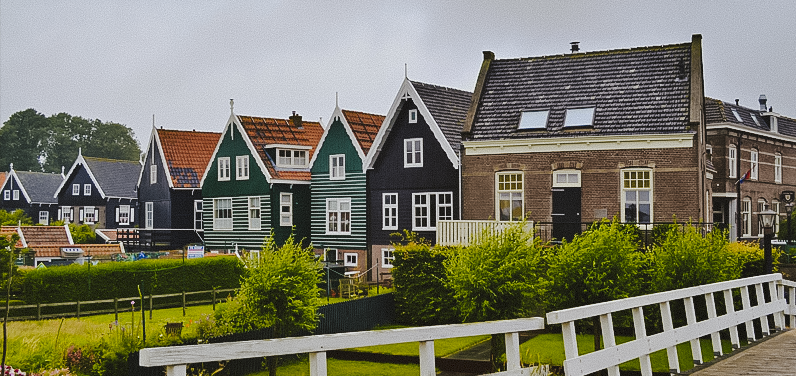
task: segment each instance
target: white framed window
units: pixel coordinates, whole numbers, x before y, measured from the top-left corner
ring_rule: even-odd
[[[622,172],[622,222],[641,223],[651,223],[653,219],[653,188],[652,171],[648,169],[624,169]]]
[[[418,122],[418,113],[417,109],[412,109],[408,111],[408,123],[412,124]]]
[[[336,155],[330,155],[329,160],[329,176],[330,180],[345,180],[345,154],[338,154]]]
[[[130,216],[131,209],[130,205],[120,205],[116,210],[116,222],[121,225],[129,225],[130,221],[131,215]]]
[[[73,184],[72,187],[72,195],[74,196],[78,196],[80,195],[80,191],[81,185],[79,184]]]
[[[261,201],[260,197],[248,197],[248,210],[249,226],[249,230],[261,230]]]
[[[152,202],[146,202],[145,205],[145,228],[150,229],[154,228],[154,203]]]
[[[277,163],[277,167],[300,168],[306,167],[307,163],[307,151],[305,150],[277,149],[277,156],[278,154]]]
[[[728,176],[731,178],[737,178],[737,160],[736,149],[735,145],[728,145]]]
[[[20,191],[15,189],[14,191],[13,189],[13,196],[12,194],[13,200],[19,200],[20,195]]]
[[[243,156],[236,156],[236,180],[249,180],[249,155]]]
[[[517,129],[546,129],[547,121],[548,123],[549,110],[539,110],[535,111],[526,111],[521,113],[520,122]]]
[[[440,193],[436,194],[437,214],[437,220],[453,220],[453,207],[452,192],[447,193]],[[436,222],[434,226],[436,229]]]
[[[774,179],[775,183],[781,184],[782,182],[782,158],[781,154],[777,153],[774,158]]]
[[[496,213],[495,217],[502,221],[517,221],[522,219],[524,214],[523,206],[524,204],[523,190],[524,174],[521,172],[500,172],[495,175],[496,185]]]
[[[98,214],[96,209],[92,206],[87,206],[82,209],[84,213],[83,223],[88,224],[93,224],[97,222],[97,220]]]
[[[150,165],[150,184],[156,184],[157,182],[157,165],[153,163],[153,164]]]
[[[759,161],[759,157],[758,150],[754,149],[752,149],[750,155],[750,168],[751,172],[750,177],[751,180],[758,180]]]
[[[356,253],[344,253],[344,266],[357,267],[358,265],[358,254]]]
[[[382,229],[385,230],[398,230],[398,193],[383,193],[382,198],[383,198],[382,205],[383,218]]]
[[[434,192],[432,193],[413,193],[412,198],[413,202],[412,217],[413,230],[435,230],[437,221],[442,220],[453,220],[452,192]]]
[[[213,230],[232,230],[233,226],[232,217],[232,198],[218,198],[213,200]]]
[[[289,227],[293,225],[293,214],[292,193],[280,193],[280,226],[285,226]]]
[[[203,230],[203,200],[194,200],[194,217],[193,228],[196,230]]]
[[[431,230],[430,219],[429,196],[426,194],[415,194],[413,196],[413,223],[413,230]]]
[[[9,201],[7,200],[11,200],[11,191],[9,190],[4,190],[4,200]]]
[[[593,122],[595,110],[594,106],[589,108],[567,109],[565,113],[565,117],[564,124],[565,127],[578,126],[589,126],[593,125]]]
[[[383,248],[381,249],[382,255],[382,267],[387,268],[391,268],[393,267],[393,263],[395,259],[394,253],[394,249],[392,248]]]
[[[91,184],[84,184],[83,187],[83,192],[84,196],[90,196],[92,191],[92,187]]]
[[[557,170],[553,172],[553,187],[581,187],[581,170]]]
[[[38,223],[44,225],[49,225],[49,212],[47,211],[39,211],[38,217]]]
[[[351,198],[328,198],[326,204],[326,217],[327,219],[326,234],[340,234],[347,235],[351,234]]]
[[[741,209],[743,226],[743,232],[742,236],[747,237],[751,236],[751,199],[747,197],[742,200],[742,205]]]
[[[59,210],[60,214],[60,219],[64,221],[65,223],[69,223],[73,222],[74,219],[73,214],[73,208],[70,206],[64,206]]]
[[[405,139],[404,142],[404,167],[423,167],[423,141],[421,138]]]
[[[230,157],[219,157],[217,161],[218,171],[218,181],[230,181]]]

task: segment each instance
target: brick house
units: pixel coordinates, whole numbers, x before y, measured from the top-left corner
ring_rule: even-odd
[[[710,167],[706,156],[701,36],[693,35],[691,43],[583,53],[574,48],[569,54],[513,59],[495,59],[493,53],[486,51],[463,133],[462,183],[464,219],[511,221],[526,217],[532,220],[552,223],[553,238],[569,237],[580,230],[580,223],[615,217],[624,222],[648,223],[678,220],[704,221],[710,218]]]
[[[717,171],[712,181],[713,201],[713,222],[726,224],[730,231],[731,239],[761,237],[762,233],[756,213],[769,208],[783,216],[786,208],[781,194],[786,191],[796,191],[796,120],[773,112],[773,108],[767,108],[767,98],[761,94],[758,110],[751,108],[706,97],[706,109],[708,150]],[[750,176],[742,184],[738,184],[740,177],[745,175],[748,170]],[[774,225],[778,231],[779,217]]]

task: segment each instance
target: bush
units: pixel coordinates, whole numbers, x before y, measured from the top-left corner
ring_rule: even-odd
[[[665,291],[735,279],[741,277],[741,265],[738,258],[727,249],[728,242],[726,232],[716,230],[703,234],[694,226],[686,226],[681,229],[671,227],[662,237],[660,244],[653,247],[651,255],[652,268],[651,273],[652,286],[657,291]]]
[[[764,251],[757,242],[750,241],[748,242],[735,242],[727,244],[727,250],[737,259],[736,263],[740,265],[740,278],[750,277],[764,274]],[[772,264],[774,273],[778,271],[779,261],[782,251],[777,248],[772,248]]]

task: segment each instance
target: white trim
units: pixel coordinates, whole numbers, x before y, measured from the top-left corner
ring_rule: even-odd
[[[262,230],[262,203],[263,201],[261,196],[247,196],[247,210],[246,214],[248,222],[248,230]],[[252,210],[257,210],[258,216],[254,217],[251,216]],[[256,206],[252,206],[252,200],[256,200]],[[195,220],[196,208],[194,208],[194,222]]]
[[[398,221],[399,217],[398,204],[398,192],[389,192],[387,193],[382,193],[381,216],[382,230],[398,230]],[[389,218],[395,218],[395,226],[385,226],[385,209],[395,209],[395,216],[390,215]],[[395,196],[395,203],[390,205],[385,204],[385,198],[388,196]]]
[[[465,152],[467,156],[478,155],[558,152],[641,149],[690,148],[694,146],[695,133],[683,133],[679,134],[662,134],[595,136],[511,139],[480,141],[464,141]]]
[[[278,143],[274,144],[266,144],[265,146],[266,150],[268,148],[290,149],[300,150],[304,150],[308,151],[312,149],[312,147],[310,146],[294,144],[281,144]]]
[[[561,169],[559,170],[554,170],[552,173],[552,188],[567,187],[582,187],[581,170],[573,169]],[[559,174],[565,174],[567,178],[567,182],[558,182],[557,178]],[[577,182],[569,182],[570,175],[577,175]]]
[[[15,181],[17,182],[17,185],[22,193],[23,196],[28,203],[33,204],[33,203],[25,188],[21,182],[18,175],[12,168],[7,175],[5,180],[0,188],[5,187],[7,182],[12,181],[12,186],[13,184],[12,176],[15,177]],[[57,203],[45,203],[48,204],[58,204]]]
[[[145,202],[145,217],[144,224],[146,229],[152,229],[154,226],[154,203],[152,202]]]
[[[366,157],[362,148],[351,128],[340,107],[336,106],[330,119],[327,126],[325,127],[324,132],[309,163],[309,167],[311,170],[332,126],[335,121],[340,121],[344,128],[361,161],[365,161]]]
[[[713,192],[712,195],[712,197],[717,198],[717,197],[724,198],[737,198],[737,193],[733,192]]]
[[[393,267],[393,263],[395,259],[395,253],[394,255],[395,249],[393,248],[381,248],[381,267],[386,268],[391,268]],[[389,257],[385,256],[385,252],[390,252],[391,257],[390,255]],[[391,263],[387,264],[385,261],[389,259]]]
[[[279,199],[279,207],[278,211],[279,219],[279,227],[292,227],[293,223],[293,216],[294,212],[293,203],[293,193],[289,192],[280,192]],[[289,197],[289,212],[286,213],[286,215],[289,215],[289,219],[290,223],[288,225],[282,221],[283,217],[283,211],[282,213],[283,204],[283,200],[282,202],[283,197]]]
[[[233,124],[242,136],[250,152],[265,178],[268,183],[285,182],[283,181],[276,181],[272,178],[260,156],[242,125],[237,115],[232,111],[223,131],[220,135],[219,140],[205,170],[200,183],[200,188],[203,187],[205,179],[213,164],[221,144],[223,143],[226,132]],[[307,184],[310,182],[302,182],[300,183]],[[250,166],[250,175],[251,173],[251,164]]]
[[[351,235],[352,225],[352,214],[351,197],[340,197],[338,198],[326,198],[325,219],[325,234],[330,235]],[[330,202],[335,201],[337,204],[337,209],[331,210],[332,213],[337,213],[337,216],[335,220],[335,224],[337,227],[337,231],[331,231],[329,228],[330,221],[329,217],[330,213]],[[343,222],[341,218],[344,212],[348,212],[348,222],[347,231],[343,231]],[[348,210],[343,210],[342,206],[345,202],[348,206]]]
[[[784,141],[796,143],[796,137],[784,135],[780,133],[770,132],[765,131],[747,127],[732,123],[715,123],[713,124],[708,124],[706,127],[707,130],[720,129],[725,128],[748,133],[753,134],[759,136],[767,137]]]
[[[233,207],[232,203],[233,199],[232,197],[218,197],[212,199],[212,229],[221,231],[230,230],[234,230],[234,224],[233,220],[234,216]],[[217,217],[218,204],[217,204],[220,200],[224,200],[229,202],[230,218],[221,218]],[[226,225],[230,225],[227,227]]]
[[[88,166],[85,159],[79,151],[79,154],[69,171],[64,178],[62,182],[56,190],[53,196],[54,198],[58,198],[58,196],[67,183],[68,179],[76,169],[78,165],[83,165],[93,184],[97,189],[97,191],[103,199],[107,198],[102,188],[98,183],[92,172]]]
[[[424,151],[423,138],[409,138],[403,140],[403,168],[415,168],[424,166]],[[414,148],[417,142],[419,142],[419,158],[415,158],[416,153],[418,153],[418,150]],[[411,144],[413,149],[409,154],[407,150],[409,144]],[[407,158],[408,154],[412,156],[412,162],[408,162]],[[419,162],[416,160],[419,159]]]
[[[343,262],[344,260],[344,266],[357,267],[358,265],[358,253],[352,253],[348,252],[350,253],[344,253]],[[348,259],[349,256],[353,256],[353,258],[354,262],[349,262]]]
[[[329,164],[328,168],[329,174],[329,180],[333,180],[342,181],[346,179],[346,167],[345,154],[330,154],[328,162]],[[338,162],[342,159],[342,165],[338,164],[337,168],[333,167],[333,162]],[[336,175],[334,174],[336,171]]]
[[[248,180],[250,175],[250,168],[249,157],[248,153],[247,155],[237,156],[235,160],[236,162],[235,168],[236,176],[236,180]],[[245,175],[241,174],[241,169],[240,164],[245,165]],[[241,163],[242,160],[245,163]]]
[[[525,194],[524,171],[514,170],[509,170],[507,171],[497,171],[494,175],[494,214],[497,221],[502,221],[506,222],[515,221],[511,205],[514,200],[511,194],[516,193],[520,193],[521,209],[521,219],[525,217],[525,211],[524,204]],[[519,189],[507,189],[499,190],[500,183],[499,176],[509,176],[511,175],[519,175],[521,179],[517,182],[521,185]],[[501,202],[500,195],[502,193],[509,193],[509,211],[508,216],[510,217],[506,220],[501,219],[500,202]],[[503,182],[507,184],[511,184],[511,182]]]
[[[647,224],[654,223],[654,206],[655,202],[654,197],[654,186],[655,172],[653,168],[635,167],[627,167],[619,170],[620,200],[620,214],[621,222],[628,222],[625,209],[626,199],[626,192],[631,191],[638,193],[642,191],[648,192],[649,213],[649,217],[648,221],[642,222],[640,218],[638,218],[641,211],[636,207],[636,213],[637,217],[633,223],[640,224]],[[649,172],[649,187],[625,187],[624,185],[625,181],[624,174],[626,172]],[[635,202],[643,202],[638,196]],[[640,178],[635,181],[642,181],[647,179]]]

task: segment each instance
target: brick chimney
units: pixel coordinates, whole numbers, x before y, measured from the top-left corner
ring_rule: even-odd
[[[295,110],[291,113],[294,114],[289,118],[295,127],[299,129],[303,129],[302,116],[297,114]]]

